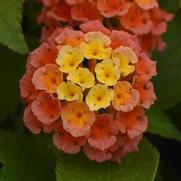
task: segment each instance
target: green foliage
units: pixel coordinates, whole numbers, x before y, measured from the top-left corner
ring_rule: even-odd
[[[21,15],[23,8],[22,8],[24,0],[0,0],[0,43],[7,46],[11,49],[19,53],[23,54],[28,52],[27,44],[26,46],[25,40],[22,33],[21,23],[22,19],[22,15]]]
[[[1,84],[0,95],[0,121],[1,121],[8,115],[6,114],[12,113],[15,109],[17,105],[19,98],[19,80],[23,73],[25,68],[25,60],[26,60],[24,56],[16,55],[18,54],[14,53],[6,48],[4,48],[0,47],[0,80]]]
[[[155,181],[164,181],[164,178],[158,173],[156,176]]]
[[[181,63],[181,15],[181,11],[180,11],[175,14],[175,16],[174,20],[170,23],[168,31],[165,36],[165,39],[168,45],[168,48],[163,52],[159,52],[154,55],[154,57],[157,61],[158,67],[158,76],[154,79],[155,87],[158,98],[157,105],[162,109],[167,109],[175,105],[179,102],[181,101],[181,69],[180,71]]]
[[[133,153],[127,156],[123,161],[121,165],[109,162],[101,164],[95,163],[97,162],[92,162],[81,155],[74,155],[76,156],[62,154],[57,164],[56,172],[57,176],[57,181],[146,181],[153,181],[155,177],[156,172],[159,160],[159,155],[156,149],[147,141],[143,140],[140,146],[140,151],[136,153]]]
[[[148,132],[155,134],[156,134],[165,138],[175,139],[179,141],[181,141],[181,133],[173,123],[171,119],[163,112],[158,108],[156,107],[152,107],[151,109],[147,111],[147,114],[149,119],[149,123]]]
[[[4,132],[0,131],[0,162],[2,162],[3,166],[3,167],[0,171],[0,181],[54,181],[55,179],[54,167],[55,165],[55,154],[50,147],[46,144],[45,140],[39,137],[34,137],[28,136],[24,134],[15,134],[8,132]]]
[[[162,9],[172,12],[176,12],[180,7],[180,0],[160,0],[159,2]]]

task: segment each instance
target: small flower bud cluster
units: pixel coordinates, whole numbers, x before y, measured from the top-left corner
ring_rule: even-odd
[[[160,9],[159,5],[158,0],[40,0],[43,6],[42,10],[38,18],[38,22],[44,25],[42,32],[42,40],[46,40],[52,33],[56,27],[70,26],[75,27],[79,26],[81,23],[88,22],[94,20],[99,20],[105,24],[108,29],[122,30],[126,31],[138,36],[139,41],[142,48],[146,53],[150,53],[156,49],[162,50],[166,46],[161,37],[161,35],[167,31],[167,23],[172,19],[173,15],[168,13],[165,11]]]

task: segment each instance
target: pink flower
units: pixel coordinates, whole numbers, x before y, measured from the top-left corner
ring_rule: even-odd
[[[80,145],[78,145],[76,138],[69,134],[70,133],[64,132],[64,134],[55,133],[53,136],[53,142],[56,147],[61,150],[65,152],[65,153],[74,154],[78,153],[81,150]]]
[[[92,147],[96,149],[102,150],[103,151],[107,149],[113,145],[116,141],[116,138],[114,134],[117,132],[113,129],[113,121],[114,121],[112,116],[108,114],[101,114],[103,115],[98,115],[96,116],[96,120],[94,124],[91,129],[90,138],[89,136],[88,142],[90,145]]]
[[[112,41],[111,47],[114,48],[116,48],[120,46],[131,47],[137,54],[140,50],[140,48],[139,43],[136,37],[124,31],[121,31],[113,30],[110,35],[110,37]]]
[[[99,31],[105,34],[110,34],[110,30],[104,26],[103,25],[101,22],[102,21],[96,20],[88,22],[87,22],[80,25],[80,29],[84,32],[86,33],[92,31]]]
[[[155,102],[156,98],[156,96],[154,92],[154,88],[152,83],[150,81],[150,76],[146,75],[141,75],[137,76],[138,75],[134,76],[133,83],[133,88],[139,91],[140,97],[140,102],[143,107],[147,109],[149,109],[151,105]]]
[[[59,84],[63,81],[63,74],[59,71],[58,66],[57,66],[53,64],[46,64],[46,65],[36,70],[33,76],[32,81],[36,89],[40,90],[44,90],[49,93],[56,93],[57,88]]]
[[[120,164],[121,164],[122,159],[129,153],[134,152],[139,150],[138,145],[142,139],[143,136],[141,135],[131,138],[126,135],[124,135],[120,134],[117,138],[117,142],[115,144],[111,149],[112,156],[111,160]]]
[[[131,138],[126,135],[124,138],[124,142],[123,145],[124,143],[123,149],[124,147],[123,152],[125,153],[129,153],[137,151],[139,151],[139,150],[138,146],[143,137],[142,133],[141,135],[136,136],[132,138]]]
[[[129,2],[125,0],[98,0],[97,5],[97,7],[103,16],[107,18],[113,17],[117,15],[121,16],[127,14],[128,11],[130,6],[130,2]]]
[[[84,2],[80,4],[73,6],[71,12],[72,18],[78,21],[86,22],[87,21],[99,19],[103,19],[102,18],[99,11],[98,11],[96,6],[95,4],[88,1],[87,1],[85,2]]]
[[[133,111],[127,113],[119,112],[117,114],[117,125],[121,133],[125,134],[126,132],[130,138],[132,138],[136,136],[141,135],[144,131],[145,133],[148,123],[147,117],[144,114],[144,109],[140,107],[136,107]]]
[[[21,96],[22,98],[26,98],[30,97],[35,90],[35,88],[31,81],[35,70],[34,68],[30,68],[32,69],[28,69],[23,76],[20,81],[20,90]]]
[[[52,124],[46,125],[44,123],[43,128],[44,133],[50,133],[56,129],[58,125],[58,122],[53,122]]]
[[[36,117],[33,113],[31,109],[31,104],[29,104],[26,108],[24,112],[24,114],[23,118],[25,126],[33,133],[35,134],[39,134],[40,133],[42,128],[42,124],[38,121]]]
[[[42,37],[43,41],[48,39],[48,38],[56,27],[64,27],[66,22],[66,26],[71,26],[74,28],[80,28],[82,22],[89,22],[93,20],[99,20],[105,23],[107,28],[117,30],[123,30],[130,31],[138,36],[141,44],[148,44],[141,37],[144,35],[150,34],[152,37],[149,38],[155,43],[150,43],[151,47],[147,50],[149,54],[152,51],[157,48],[161,49],[160,46],[163,46],[161,39],[161,35],[166,31],[168,22],[172,19],[173,15],[161,10],[159,7],[159,4],[157,0],[86,0],[66,0],[62,1],[58,0],[42,0],[44,5],[42,9],[41,13],[38,18],[39,23],[44,24],[42,31]],[[157,36],[155,39],[155,35]]]
[[[71,14],[71,6],[67,4],[66,3],[61,1],[61,2],[57,4],[54,6],[52,6],[47,10],[46,15],[47,17],[57,21],[67,22],[68,21],[72,21]]]
[[[62,121],[60,122],[58,122],[57,126],[56,126],[54,135],[53,136],[53,142],[56,147],[61,150],[65,152],[65,153],[74,154],[78,153],[81,149],[81,145],[82,146],[87,142],[87,138],[85,137],[74,137],[70,134],[64,130],[62,123]]]
[[[128,112],[132,110],[134,110],[132,109],[138,105],[140,96],[138,91],[132,88],[131,84],[129,82],[125,81],[120,81],[114,86],[113,91],[114,89],[114,97],[112,101],[112,104],[114,108],[118,111]]]
[[[152,52],[154,50],[158,50],[160,51],[166,48],[166,43],[162,40],[161,36],[156,35],[158,36],[151,34],[153,33],[148,33],[150,34],[146,34],[139,37],[139,40],[142,50],[149,55],[151,51]]]
[[[157,74],[156,69],[156,62],[155,62],[149,58],[146,54],[145,55],[144,53],[140,55],[140,58],[136,66],[136,72],[140,75],[147,75],[151,77],[156,75]]]
[[[41,13],[38,15],[37,20],[39,24],[43,24],[47,26],[43,26],[41,34],[41,42],[43,42],[47,41],[48,37],[52,36],[51,35],[54,31],[59,25],[59,23],[47,15],[48,9],[50,8],[44,7],[43,6]]]
[[[127,29],[131,31],[135,34],[141,35],[139,34],[145,34],[149,33],[153,25],[151,20],[150,19],[150,15],[148,11],[145,11],[140,8],[135,4],[133,3],[129,9],[129,12],[124,16],[120,17],[120,20],[125,29]]]
[[[60,104],[59,100],[51,95],[47,93],[43,92],[37,97],[38,98],[34,101],[33,102],[31,106],[32,110],[32,111],[37,118],[42,124],[49,125],[56,121],[60,116],[61,105]]]
[[[63,44],[72,46],[76,46],[79,45],[83,38],[83,33],[80,31],[76,31],[69,28],[65,28],[65,29],[61,31],[61,33],[55,37],[55,42],[58,44]]]
[[[93,148],[88,145],[87,144],[84,148],[84,150],[83,150],[85,154],[89,159],[93,161],[102,162],[110,160],[112,156],[110,152],[103,151]]]
[[[31,65],[36,68],[38,68],[42,66],[50,63],[54,63],[56,58],[57,53],[57,49],[54,47],[50,47],[50,45],[46,43],[42,43],[39,47],[32,52],[31,53],[28,60]]]
[[[75,101],[76,102],[71,102],[66,105],[66,106],[62,108],[61,113],[61,117],[63,121],[63,125],[64,129],[72,135],[72,136],[77,137],[84,136],[90,133],[90,129],[95,120],[95,116],[94,112],[90,111],[88,107],[85,102],[81,102]]]
[[[163,11],[158,8],[154,8],[153,10],[152,8],[150,15],[151,13],[151,19],[153,23],[152,32],[155,35],[160,35],[166,32],[167,28],[167,22],[171,21],[173,17],[173,15],[165,12],[166,11]]]

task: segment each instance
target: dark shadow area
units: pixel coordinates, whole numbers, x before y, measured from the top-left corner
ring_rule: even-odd
[[[151,142],[151,143],[155,145],[160,153],[160,159],[159,172],[158,170],[159,175],[162,175],[163,179],[163,181],[180,181],[181,179],[181,163],[180,165],[181,157],[181,143],[178,142],[173,140],[164,139],[158,136],[157,136],[149,134],[147,136]]]

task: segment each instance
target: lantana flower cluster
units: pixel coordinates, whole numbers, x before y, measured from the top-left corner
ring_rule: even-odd
[[[110,160],[115,161],[120,163],[122,158],[128,153],[138,150],[138,145],[148,125],[148,120],[145,114],[145,109],[149,109],[156,99],[151,78],[156,75],[156,66],[154,61],[149,58],[147,54],[143,52],[136,37],[124,31],[107,29],[100,21],[96,20],[80,24],[80,30],[74,30],[70,28],[57,28],[51,36],[29,55],[26,67],[26,72],[20,81],[21,96],[26,104],[26,108],[24,114],[24,124],[33,134],[38,134],[42,131],[46,133],[53,133],[53,142],[56,147],[66,153],[75,154],[82,150],[89,159],[99,162]],[[66,1],[74,5],[76,1]],[[144,10],[150,7],[144,6]],[[48,3],[50,1],[43,1]]]
[[[160,9],[159,6],[158,0],[40,0],[43,5],[41,13],[38,18],[39,23],[44,24],[44,27],[42,33],[42,40],[46,40],[48,36],[49,37],[56,27],[61,27],[69,25],[75,27],[76,27],[83,22],[87,22],[93,20],[99,20],[103,22],[110,29],[125,30],[135,35],[137,35],[143,50],[147,53],[150,53],[152,50],[157,49],[162,50],[165,46],[165,44],[161,38],[161,35],[166,32],[167,27],[167,23],[171,20],[173,16],[165,11]]]

